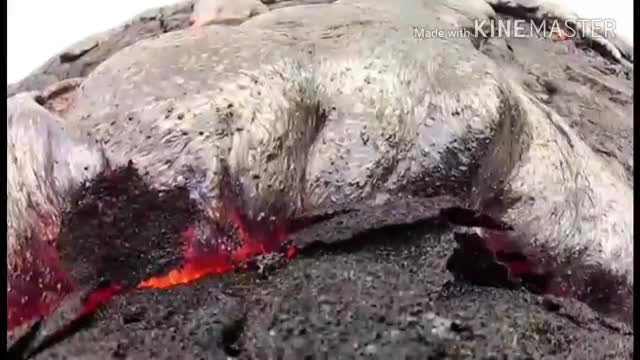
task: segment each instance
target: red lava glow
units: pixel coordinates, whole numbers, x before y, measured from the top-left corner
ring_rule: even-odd
[[[18,271],[8,276],[7,299],[7,330],[9,331],[23,324],[52,313],[62,301],[64,297],[73,292],[74,288],[70,278],[58,265],[57,253],[49,241],[38,241],[31,242],[32,250]]]
[[[533,272],[533,265],[526,261],[521,261],[519,262],[510,262],[508,265],[510,271],[512,275],[516,277],[520,277],[523,275],[529,274],[529,273]]]
[[[298,252],[299,251],[297,247],[293,246],[287,250],[287,259],[290,260],[291,260],[297,256]]]
[[[84,302],[82,312],[84,314],[89,314],[93,313],[102,305],[109,301],[114,297],[124,291],[124,290],[120,285],[116,284],[110,284],[109,286],[101,289],[98,289],[89,294],[88,298]]]
[[[179,269],[171,270],[168,274],[161,276],[153,277],[142,282],[137,286],[141,289],[164,289],[187,284],[194,282],[208,276],[226,273],[235,270],[234,266],[230,263],[229,258],[222,256],[216,256],[212,255],[201,259],[188,261],[183,267]]]
[[[171,270],[165,275],[148,278],[137,285],[137,289],[166,289],[177,286],[189,284],[209,276],[218,275],[246,268],[247,262],[262,254],[283,250],[288,234],[285,226],[269,226],[257,223],[250,228],[250,223],[240,211],[230,211],[230,216],[223,220],[235,228],[236,246],[224,251],[218,246],[204,251],[196,233],[195,226],[188,227],[181,235],[183,259],[183,265],[178,269]],[[32,252],[31,264],[23,267],[28,272],[17,272],[8,278],[9,286],[7,291],[8,321],[7,333],[28,322],[51,315],[67,297],[79,288],[60,267],[56,249],[53,245],[56,241],[33,241],[39,247]],[[84,300],[80,316],[93,313],[101,306],[116,296],[129,290],[114,283],[106,287],[96,289]],[[287,252],[287,258],[292,259],[297,253],[297,249],[291,247]]]
[[[235,249],[224,251],[218,248],[212,251],[206,251],[202,253],[196,249],[197,237],[192,227],[185,230],[181,236],[184,247],[184,265],[179,269],[175,269],[162,276],[153,277],[142,282],[137,286],[141,289],[166,289],[176,286],[188,284],[209,276],[222,274],[241,269],[249,260],[264,254],[280,250],[287,239],[286,226],[277,226],[273,228],[266,226],[256,226],[257,231],[251,231],[248,226],[248,221],[239,210],[231,210],[227,221],[237,229],[237,235],[240,239],[241,245]],[[297,252],[294,248],[290,248],[287,253],[287,259],[293,258]]]

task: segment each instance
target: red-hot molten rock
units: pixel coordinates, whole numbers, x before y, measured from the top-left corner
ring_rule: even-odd
[[[207,276],[221,274],[234,270],[243,264],[259,255],[280,250],[287,237],[284,225],[273,230],[268,230],[264,233],[251,233],[247,230],[245,217],[236,209],[230,209],[229,221],[237,228],[240,239],[240,246],[226,250],[218,248],[211,250],[197,249],[200,242],[194,227],[187,228],[181,235],[184,248],[184,265],[177,269],[172,270],[166,275],[152,277],[141,282],[137,287],[141,288],[155,288],[160,289],[190,283]],[[294,247],[288,250],[289,257],[293,255]]]
[[[8,332],[33,319],[49,315],[68,295],[83,289],[97,289],[85,301],[84,312],[92,312],[113,296],[128,289],[162,289],[192,282],[204,277],[241,269],[248,260],[265,253],[284,250],[287,234],[287,223],[266,223],[250,222],[235,205],[233,197],[229,198],[217,219],[207,218],[190,199],[188,190],[180,188],[162,192],[149,189],[133,166],[129,166],[102,174],[72,196],[70,210],[63,215],[61,225],[56,238],[49,241],[34,239],[28,243],[32,247],[24,251],[25,257],[22,271],[11,273],[8,279]],[[290,249],[288,257],[295,255],[295,251]]]
[[[12,270],[8,278],[8,331],[39,317],[48,316],[67,296],[88,290],[95,290],[85,300],[81,315],[95,311],[99,306],[121,292],[136,289],[162,289],[189,283],[204,277],[246,268],[247,262],[261,254],[284,250],[289,233],[311,224],[288,219],[272,222],[258,222],[247,218],[238,204],[239,195],[227,194],[215,218],[204,216],[203,211],[191,201],[188,189],[178,188],[162,192],[149,189],[132,165],[99,176],[71,197],[70,210],[63,214],[60,229],[48,229],[43,220],[43,230],[34,232],[35,236],[55,234],[53,239],[32,238],[25,250],[20,271]],[[623,288],[617,280],[597,270],[573,266],[570,272],[550,271],[559,267],[544,259],[544,254],[519,248],[519,243],[501,231],[484,231],[482,236],[461,235],[456,238],[461,248],[455,251],[448,264],[450,270],[485,285],[502,286],[519,279],[537,292],[577,298],[606,313],[620,313],[627,319],[632,296],[618,290]],[[287,258],[296,256],[296,248],[289,248]],[[458,224],[462,226],[481,226],[469,224]]]
[[[32,238],[31,249],[24,250],[25,256],[23,266],[16,272],[9,271],[7,293],[7,329],[10,331],[22,324],[40,316],[48,314],[56,307],[64,297],[72,292],[74,287],[70,278],[59,266],[59,260],[55,248],[45,241],[36,241]]]

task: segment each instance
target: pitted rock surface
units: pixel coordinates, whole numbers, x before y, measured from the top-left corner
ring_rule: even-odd
[[[194,170],[203,174],[199,185],[208,195],[204,203],[214,203],[221,165],[226,162],[241,180],[250,217],[271,212],[290,214],[317,207],[361,201],[379,192],[419,194],[426,197],[450,194],[467,198],[470,205],[484,208],[497,197],[503,217],[540,245],[560,254],[563,248],[584,242],[592,244],[584,255],[587,262],[606,262],[613,272],[632,278],[631,261],[624,246],[632,245],[632,208],[630,120],[631,102],[621,108],[618,122],[623,130],[610,121],[591,132],[581,119],[593,102],[570,92],[603,91],[622,81],[625,88],[619,97],[632,95],[632,84],[627,80],[595,73],[587,55],[548,57],[542,66],[552,74],[562,70],[569,83],[578,79],[580,85],[558,86],[562,99],[547,105],[526,87],[536,67],[529,64],[505,66],[485,55],[467,38],[420,39],[409,35],[415,23],[440,28],[466,25],[473,14],[458,12],[446,2],[410,2],[398,7],[389,3],[363,1],[289,7],[270,11],[234,27],[212,26],[195,31],[176,31],[154,39],[143,40],[119,52],[94,70],[80,87],[72,110],[66,116],[66,121],[83,128],[106,145],[107,156],[117,165],[133,160],[157,187],[168,187]],[[603,151],[600,139],[620,132],[616,151]],[[603,100],[588,122],[599,122],[598,114],[616,102]],[[486,8],[478,5],[475,17],[486,17]],[[611,212],[619,213],[619,226],[612,226]],[[523,61],[535,62],[543,59],[523,54]],[[160,145],[164,151],[152,151]]]

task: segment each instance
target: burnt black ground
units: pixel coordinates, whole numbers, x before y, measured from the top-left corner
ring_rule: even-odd
[[[455,282],[444,266],[454,247],[452,228],[425,225],[410,228],[377,231],[351,241],[351,246],[325,246],[322,250],[303,252],[288,265],[261,279],[254,274],[231,274],[203,281],[195,285],[167,290],[141,291],[125,295],[106,307],[92,326],[36,357],[40,359],[224,359],[230,356],[242,359],[349,359],[353,358],[404,359],[556,359],[564,358],[595,359],[632,359],[633,333],[628,327],[607,319],[576,302],[555,299],[550,305],[541,298],[525,291],[473,286]]]
[[[69,273],[76,284],[81,287],[104,282],[113,282],[128,287],[135,286],[141,281],[179,265],[183,254],[180,234],[190,225],[194,225],[198,212],[196,206],[189,198],[188,190],[180,188],[160,192],[150,190],[132,163],[129,165],[100,175],[77,191],[72,196],[69,210],[65,212],[57,245],[62,267]]]

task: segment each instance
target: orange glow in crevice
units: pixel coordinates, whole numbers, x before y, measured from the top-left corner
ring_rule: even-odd
[[[208,276],[226,273],[234,270],[234,267],[229,263],[228,259],[222,256],[212,256],[197,260],[187,260],[184,266],[179,269],[171,270],[168,274],[151,278],[141,282],[137,287],[141,289],[164,289],[187,284],[194,282]]]
[[[225,250],[215,244],[217,240],[224,243],[225,239],[210,239],[213,243],[210,249],[203,250],[203,244],[199,241],[195,225],[190,226],[180,235],[183,246],[182,252],[183,264],[180,268],[171,270],[165,275],[151,277],[139,283],[136,289],[166,289],[177,286],[189,284],[207,277],[224,274],[229,272],[247,269],[247,263],[258,256],[272,252],[284,250],[288,232],[286,226],[261,223],[248,221],[241,212],[230,207],[227,218],[221,220],[234,228],[233,242],[237,246],[227,246]],[[35,319],[51,315],[68,296],[79,289],[66,272],[61,269],[54,241],[35,241],[29,242],[34,246],[33,251],[32,263],[24,264],[23,270],[8,278],[9,286],[7,290],[8,323],[7,332]],[[84,301],[79,316],[91,314],[114,297],[131,289],[113,283],[92,291]],[[292,259],[297,253],[297,249],[290,247],[286,253],[287,259]],[[47,231],[42,234],[55,233]]]
[[[194,282],[209,276],[218,275],[243,269],[247,262],[261,255],[281,250],[287,238],[286,226],[255,226],[259,231],[251,231],[248,226],[248,221],[239,210],[231,210],[227,221],[234,226],[241,245],[235,249],[224,251],[218,248],[203,253],[194,249],[198,240],[193,227],[189,227],[180,235],[184,246],[184,263],[181,268],[172,270],[165,275],[153,277],[141,282],[138,286],[139,289],[165,289]],[[287,250],[287,258],[292,259],[297,253],[294,247]]]

